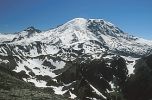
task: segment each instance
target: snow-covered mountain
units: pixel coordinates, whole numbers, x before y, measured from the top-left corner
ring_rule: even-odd
[[[126,33],[125,33],[117,27],[110,23],[105,21],[102,19],[87,19],[89,20],[82,18],[76,18],[58,27],[48,31],[42,32],[40,30],[33,28],[35,27],[30,27],[21,32],[18,33],[14,38],[8,45],[10,44],[23,46],[23,48],[27,49],[27,45],[30,49],[29,45],[32,44],[38,44],[39,41],[39,46],[43,48],[44,49],[40,49],[41,53],[38,53],[37,50],[33,50],[34,48],[29,51],[28,53],[32,51],[36,51],[34,52],[38,54],[36,55],[32,55],[35,56],[49,54],[54,54],[64,49],[71,49],[78,50],[83,49],[84,51],[82,52],[93,54],[98,53],[102,53],[102,52],[107,50],[114,53],[122,53],[122,55],[128,54],[136,56],[140,56],[146,54],[150,51],[150,47],[152,46],[152,41],[150,41],[140,38],[132,36]],[[26,54],[25,52],[25,56],[30,56],[33,54]],[[1,34],[1,37],[7,37],[7,35],[2,36]],[[53,50],[49,49],[53,48]]]
[[[8,34],[0,33],[0,43],[5,42],[3,41],[7,42],[5,41],[9,42],[7,41],[12,41],[15,36],[15,34]]]
[[[41,31],[33,27],[30,27],[16,34],[5,34],[7,35],[0,34],[0,62],[1,66],[5,66],[5,68],[12,70],[19,73],[21,72],[27,74],[22,78],[26,81],[35,83],[36,86],[41,87],[46,87],[50,81],[54,84],[63,83],[59,85],[51,86],[54,90],[56,94],[64,94],[68,92],[71,98],[75,98],[77,93],[69,91],[73,88],[71,85],[76,83],[75,73],[77,68],[73,64],[74,62],[85,63],[89,60],[90,61],[96,59],[105,59],[107,64],[110,66],[112,60],[118,55],[122,57],[126,60],[127,66],[129,70],[129,74],[133,73],[133,66],[136,60],[142,56],[150,54],[152,46],[152,41],[136,37],[128,34],[124,32],[120,29],[111,23],[103,20],[104,19],[92,19],[76,18],[71,20],[66,23],[55,28],[47,31]],[[99,92],[100,96],[105,97],[101,95],[100,91],[96,90],[96,88],[90,83],[88,82],[92,88],[95,92]],[[63,77],[68,80],[69,77],[69,81],[64,81]],[[69,89],[65,89],[66,86]],[[111,85],[112,88],[112,82]]]

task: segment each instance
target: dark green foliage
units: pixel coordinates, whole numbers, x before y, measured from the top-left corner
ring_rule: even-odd
[[[112,60],[110,67],[111,65],[113,75],[114,75],[116,79],[116,83],[119,87],[120,86],[121,89],[124,85],[126,81],[128,73],[128,70],[126,65],[126,61],[121,57],[117,57],[115,58],[114,58],[113,62]]]
[[[30,76],[26,74],[26,72],[22,70],[23,71],[18,72],[18,75],[20,79],[24,78],[28,79],[26,78],[30,78]]]
[[[87,100],[86,97],[92,97],[93,96],[92,91],[93,91],[86,80],[84,79],[80,80],[80,83],[78,85],[77,95],[80,99],[81,100]]]
[[[54,94],[52,88],[38,88],[33,85],[33,83],[29,83],[19,79],[13,76],[15,75],[14,73],[16,72],[12,72],[6,69],[1,69],[0,70],[0,100],[72,100],[70,99],[62,97],[64,96],[59,96]],[[25,75],[25,72],[23,71],[22,70],[19,74],[23,76]],[[17,72],[16,75],[17,76],[18,76]],[[46,77],[48,76],[43,76]],[[1,65],[0,67],[1,68]]]
[[[118,100],[123,100],[122,87],[123,87],[125,82],[126,82],[128,71],[126,65],[126,63],[124,59],[120,57],[117,57],[112,60],[108,60],[105,61],[104,59],[89,61],[84,62],[86,63],[80,63],[79,59],[78,61],[68,62],[65,67],[59,72],[62,72],[62,74],[58,75],[56,78],[58,83],[62,83],[67,84],[71,83],[71,85],[70,86],[66,86],[62,89],[70,91],[76,95],[77,95],[80,100],[90,100],[86,97],[92,98],[96,98],[100,100],[105,100],[103,97],[96,94],[93,89],[90,85],[91,85],[97,89],[101,93],[109,99],[107,100],[116,100],[115,97]],[[117,88],[117,92],[109,94],[106,90],[110,91],[112,90],[110,85],[109,82],[113,81],[116,80],[115,85],[119,87],[119,93]],[[51,84],[55,85],[57,84],[53,81],[51,80],[46,84],[53,85]],[[107,62],[108,61],[109,64],[109,61],[110,61],[111,65],[108,65]],[[67,91],[67,97],[68,95],[69,91],[68,93]],[[73,90],[70,88],[74,88]],[[74,80],[74,84],[73,82]]]
[[[59,86],[59,84],[51,79],[49,81],[48,79],[46,86]]]
[[[56,67],[51,64],[51,62],[50,62],[46,60],[41,64],[48,67],[51,69],[55,69]]]
[[[123,100],[123,96],[122,91],[125,85],[125,83],[127,79],[128,71],[126,65],[126,61],[121,57],[115,57],[114,59],[109,62],[111,63],[110,66],[108,65],[106,61],[102,59],[103,60],[93,60],[93,61],[82,64],[80,64],[80,74],[82,75],[83,79],[83,80],[87,80],[87,82],[82,82],[86,85],[84,85],[85,88],[87,84],[91,84],[92,85],[105,96],[110,100]],[[110,84],[108,83],[112,80],[117,88],[116,89],[115,88],[116,92],[114,90],[113,94],[111,93],[112,94],[107,93],[107,90],[111,91],[112,90]],[[98,98],[98,97],[94,95],[90,92],[87,93],[91,93],[87,96],[93,97],[91,96]],[[83,85],[81,84],[79,85],[83,87]],[[89,88],[88,86],[87,88]],[[88,89],[87,91],[89,91]],[[100,98],[101,100],[101,97]]]
[[[15,69],[15,68],[17,65],[16,61],[20,61],[18,57],[10,55],[6,56],[4,56],[0,55],[0,59],[5,60],[9,61],[7,62],[9,63],[0,63],[0,67],[1,66],[9,70],[11,70]],[[7,51],[10,52],[12,51]]]
[[[92,83],[97,85],[98,86],[100,85],[101,88],[105,90],[107,89],[111,90],[110,85],[109,87],[108,81],[112,80],[113,76],[112,75],[112,69],[106,65],[104,61],[96,60],[93,61],[88,64],[85,64],[81,65],[81,72],[84,77]]]
[[[36,75],[36,79],[39,80],[43,80],[44,79],[42,75]]]
[[[70,83],[76,80],[77,78],[76,74],[77,76],[77,64],[70,62],[69,61],[65,68],[61,71],[63,73],[59,75],[56,77],[56,78],[59,83],[62,82],[66,84]]]
[[[135,66],[135,74],[131,76],[128,80],[126,84],[126,87],[124,92],[125,96],[127,99],[128,100],[151,100],[152,98],[152,55],[149,56],[141,59],[140,59]]]
[[[35,73],[31,71],[30,70],[29,75],[31,75],[33,78],[35,75]]]
[[[23,67],[28,71],[32,71],[29,67],[25,66]]]
[[[106,90],[106,89],[111,90],[111,88],[108,82],[108,81],[112,80],[113,76],[112,75],[112,68],[108,67],[109,66],[105,63],[104,59],[103,61],[99,60],[94,60],[88,63],[84,63],[79,65],[77,70],[77,74],[79,74],[79,81],[77,93],[78,97],[82,99],[80,100],[87,100],[86,97],[88,97],[93,98],[93,97],[97,98],[101,100],[104,100],[104,98],[96,94],[95,93],[93,89],[93,88],[90,87],[91,84],[93,86],[106,96],[107,95]]]

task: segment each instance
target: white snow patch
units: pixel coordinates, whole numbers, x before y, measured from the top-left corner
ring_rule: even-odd
[[[34,83],[36,87],[47,87],[46,84],[46,82],[42,80],[30,79],[29,78],[28,82],[33,82]]]
[[[122,57],[128,62],[126,62],[128,70],[128,75],[133,74],[134,74],[134,68],[135,70],[134,65],[136,64],[136,60],[141,59],[139,58],[135,58],[128,56],[129,57],[124,56],[120,56]]]
[[[5,41],[10,41],[14,39],[12,38],[14,38],[16,34],[1,34],[0,32],[0,41],[1,39],[0,43],[4,42]]]
[[[23,70],[26,72],[27,75],[29,71],[26,70],[24,66],[26,66],[32,70],[32,72],[36,73],[34,74],[37,75],[43,75],[41,76],[47,75],[51,77],[53,77],[51,78],[58,76],[56,74],[52,72],[53,70],[48,67],[42,65],[43,61],[42,61],[38,59],[27,59],[26,61],[18,62],[18,65],[14,71],[19,72]]]
[[[105,96],[94,87],[90,84],[89,84],[91,87],[96,93],[97,94],[105,99],[107,99]]]
[[[49,60],[53,66],[56,66],[56,69],[60,69],[64,68],[64,67],[66,63],[62,61],[55,61],[55,62],[51,59]]]
[[[110,85],[113,90],[115,87],[113,82],[109,82]]]
[[[0,59],[0,63],[5,63],[6,64],[10,62],[8,60],[4,60]]]
[[[66,92],[67,92],[67,90],[63,91],[62,92],[63,86],[55,87],[56,86],[51,86],[55,92],[55,94],[62,95]]]
[[[74,99],[77,97],[75,94],[74,94],[70,92],[70,96],[72,97],[69,98]]]

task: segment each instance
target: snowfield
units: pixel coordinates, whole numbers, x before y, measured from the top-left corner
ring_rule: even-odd
[[[0,64],[5,64],[9,66],[12,62],[14,67],[13,71],[18,72],[25,71],[26,74],[30,76],[28,79],[24,78],[22,79],[29,82],[33,82],[37,87],[47,87],[47,82],[43,80],[38,80],[33,76],[28,73],[34,73],[34,75],[50,76],[51,80],[56,80],[55,78],[64,72],[68,67],[66,62],[75,60],[82,57],[82,61],[88,60],[99,59],[109,59],[107,60],[113,59],[113,56],[119,55],[126,60],[127,67],[129,72],[128,75],[134,74],[134,66],[136,62],[141,56],[150,54],[152,50],[151,51],[152,45],[152,41],[143,39],[138,37],[132,36],[124,32],[114,25],[113,24],[102,19],[92,19],[76,18],[71,20],[66,23],[55,28],[47,31],[41,31],[32,27],[30,27],[22,31],[15,34],[0,34]],[[72,84],[65,84],[62,86],[51,86],[55,92],[55,94],[59,94],[62,95],[69,90],[62,90],[64,86],[69,86]],[[106,96],[99,92],[94,86],[90,84],[90,87],[100,96],[106,99]],[[70,97],[72,99],[76,98],[76,95],[69,91]],[[114,88],[113,82],[108,83]],[[94,97],[93,100],[97,100]]]

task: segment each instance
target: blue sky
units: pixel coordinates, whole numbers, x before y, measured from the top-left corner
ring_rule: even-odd
[[[72,19],[77,17],[90,18],[100,18],[109,21],[117,26],[126,32],[134,35],[137,36],[143,37],[152,40],[152,0],[0,0],[0,32],[11,33],[20,31],[24,29],[29,26],[34,26],[42,30],[47,30],[56,26],[64,23]]]

